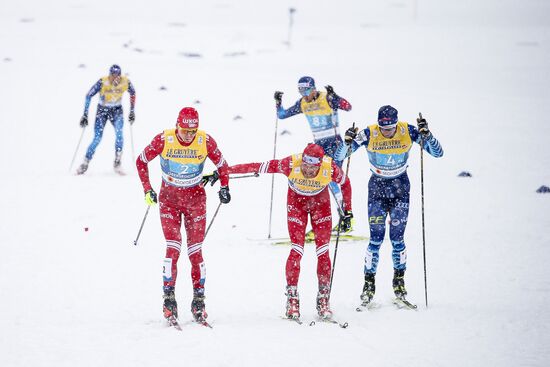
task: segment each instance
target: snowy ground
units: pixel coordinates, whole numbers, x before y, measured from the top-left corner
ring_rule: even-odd
[[[534,193],[540,185],[550,186],[550,154],[547,146],[550,73],[550,4],[543,1],[349,1],[245,1],[159,2],[153,6],[146,1],[88,2],[62,0],[52,3],[37,1],[0,3],[0,125],[3,137],[0,147],[3,198],[0,207],[0,366],[285,366],[545,366],[549,364],[550,280],[545,262],[550,256],[550,196]],[[155,134],[174,124],[179,108],[197,102],[203,128],[215,137],[230,164],[271,159],[275,118],[272,91],[285,91],[283,102],[287,107],[297,99],[296,82],[301,75],[314,75],[319,87],[330,84],[353,104],[353,111],[339,113],[343,129],[355,122],[362,127],[374,122],[379,105],[391,104],[399,109],[401,119],[412,123],[420,110],[446,151],[442,160],[424,156],[429,309],[425,309],[421,236],[419,156],[417,146],[411,156],[412,207],[406,236],[409,252],[407,285],[411,299],[420,305],[418,312],[396,310],[392,305],[390,243],[384,243],[377,279],[379,310],[361,314],[354,312],[362,286],[362,268],[365,243],[343,244],[339,249],[331,301],[336,318],[351,324],[345,331],[333,325],[299,326],[280,319],[284,305],[284,264],[289,248],[248,240],[267,236],[271,176],[231,182],[232,203],[222,207],[203,248],[208,271],[207,307],[214,330],[186,324],[182,333],[166,328],[161,314],[161,268],[165,247],[156,208],[150,213],[137,248],[132,244],[146,208],[140,183],[134,170],[128,126],[123,164],[129,175],[120,178],[112,172],[114,134],[109,126],[86,176],[77,177],[67,171],[81,132],[78,125],[86,92],[112,63],[119,63],[137,88],[136,121],[133,132],[136,155]],[[350,168],[358,233],[367,233],[366,184],[369,175],[365,151],[354,154]],[[279,133],[278,157],[301,151],[312,136],[302,115],[279,122]],[[313,320],[316,288],[314,250],[308,246],[303,260],[300,287],[303,319]],[[285,177],[276,177],[273,235],[285,236]],[[188,261],[182,256],[177,293],[183,322],[187,321],[191,292]],[[296,8],[290,47],[282,43],[288,39],[288,7]],[[88,127],[77,157],[76,168],[93,136]],[[209,188],[208,210],[211,216],[217,204],[216,188]],[[153,185],[160,186],[160,170],[156,161],[150,165]],[[472,172],[473,178],[457,178],[463,169]],[[89,114],[95,116],[96,96]]]

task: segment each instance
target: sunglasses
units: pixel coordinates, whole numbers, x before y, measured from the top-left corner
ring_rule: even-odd
[[[310,95],[313,91],[314,88],[310,87],[299,87],[298,89],[300,94],[305,97]]]
[[[197,129],[193,129],[179,128],[178,126],[178,131],[182,133],[183,134],[196,134],[198,130]]]

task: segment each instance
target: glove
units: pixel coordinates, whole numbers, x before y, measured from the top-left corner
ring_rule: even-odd
[[[346,233],[351,231],[352,229],[352,223],[353,215],[352,211],[348,211],[350,210],[346,211],[345,210],[344,215],[342,220],[341,229],[341,233]]]
[[[335,94],[333,87],[329,85],[328,85],[326,86],[325,87],[325,88],[327,92],[327,96],[328,98],[332,98],[336,95]]]
[[[128,119],[131,125],[135,122],[135,113],[132,109],[129,114]]]
[[[152,189],[148,191],[147,191],[145,195],[145,201],[147,205],[151,206],[157,203],[157,196],[156,192]]]
[[[218,172],[216,171],[215,170],[212,174],[208,175],[203,175],[203,176],[201,180],[201,186],[205,186],[209,183],[210,183],[212,187],[219,178]]]
[[[356,127],[351,127],[346,130],[344,138],[346,144],[350,145],[357,135],[358,133],[358,128]]]
[[[227,186],[223,186],[222,188],[221,186],[219,193],[218,191],[220,201],[221,203],[226,204],[230,202],[231,198],[231,196],[229,192],[229,188]]]
[[[419,133],[421,134],[423,138],[428,138],[431,134],[431,132],[429,130],[427,121],[423,118],[417,118],[417,125]]]
[[[274,98],[276,102],[276,107],[277,107],[281,106],[282,102],[282,98],[283,92],[277,91],[274,94]]]
[[[80,126],[83,128],[87,126],[88,124],[88,119],[86,115],[83,115],[80,121]]]

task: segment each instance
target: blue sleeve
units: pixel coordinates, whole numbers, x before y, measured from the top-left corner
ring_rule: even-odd
[[[282,106],[278,106],[277,109],[277,114],[279,119],[285,119],[292,116],[302,113],[301,106],[301,99],[300,99],[291,107],[290,108],[285,110]]]
[[[368,146],[370,135],[370,130],[367,128],[357,134],[359,135],[352,141],[351,149],[351,153],[350,153],[348,144],[340,144],[335,153],[334,159],[342,161],[362,146]]]
[[[135,96],[136,93],[133,85],[130,81],[129,79],[128,81],[128,91],[131,96]]]
[[[92,97],[100,91],[102,86],[102,81],[101,79],[95,84],[94,84],[87,94],[85,98],[85,104],[84,115],[88,115],[89,107]]]
[[[424,144],[422,148],[428,152],[432,156],[437,158],[442,157],[444,153],[441,145],[437,139],[430,133],[428,137],[424,140]],[[422,138],[416,127],[409,124],[408,127],[410,136],[412,140],[420,145],[422,142]]]

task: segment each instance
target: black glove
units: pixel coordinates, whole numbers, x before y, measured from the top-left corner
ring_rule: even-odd
[[[129,114],[128,119],[131,125],[135,122],[135,113],[132,109]]]
[[[231,196],[229,192],[229,188],[227,186],[223,186],[222,188],[221,186],[219,193],[218,191],[220,201],[221,203],[226,204],[230,202],[231,198]]]
[[[274,94],[274,98],[276,102],[276,105],[277,107],[281,106],[282,102],[282,98],[283,92],[277,91]]]
[[[332,98],[336,95],[332,86],[328,85],[326,86],[325,87],[325,88],[327,92],[327,96],[328,98]]]
[[[80,126],[83,128],[87,126],[88,124],[88,119],[86,115],[83,115],[80,121]]]
[[[358,133],[358,128],[356,127],[351,127],[346,130],[344,138],[346,144],[351,144],[353,140],[354,140]]]
[[[353,213],[349,210],[344,212],[344,215],[342,219],[341,229],[341,233],[346,233],[351,231],[352,229],[352,223]]]
[[[431,134],[430,130],[429,130],[427,121],[423,118],[417,118],[417,125],[419,133],[421,134],[423,138],[428,138]]]
[[[219,178],[218,172],[216,171],[209,175],[203,175],[202,179],[201,180],[201,184],[202,186],[206,186],[209,182],[210,183],[212,187]]]

